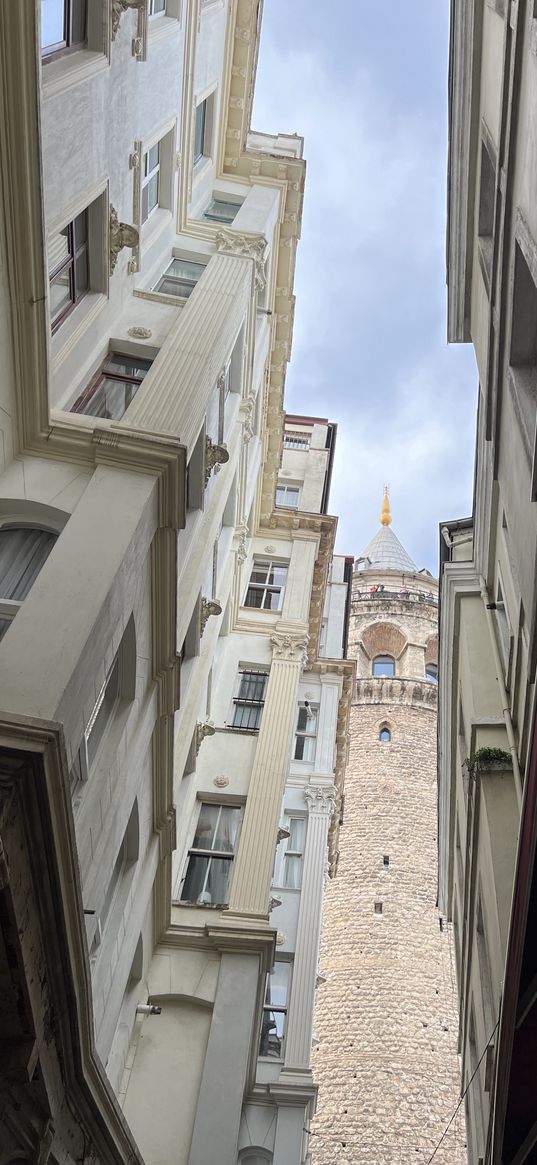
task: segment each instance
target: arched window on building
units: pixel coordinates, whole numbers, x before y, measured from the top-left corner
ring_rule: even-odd
[[[436,664],[432,663],[427,663],[425,669],[426,679],[433,682],[438,683],[438,668]]]
[[[6,522],[0,528],[0,639],[5,634],[25,598],[29,592],[51,551],[58,536],[57,532],[40,526]]]
[[[395,676],[395,662],[394,658],[388,655],[377,655],[372,662],[372,672],[373,676]]]
[[[379,741],[385,743],[391,741],[391,732],[387,725],[382,725],[379,732]]]
[[[271,1153],[263,1149],[249,1148],[239,1153],[239,1165],[267,1165],[272,1162],[273,1158]]]

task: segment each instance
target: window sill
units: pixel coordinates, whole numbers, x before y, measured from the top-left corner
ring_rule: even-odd
[[[166,13],[149,19],[149,35],[148,37],[150,45],[158,41],[170,36],[180,28],[180,16],[170,15]]]
[[[187,303],[187,298],[163,294],[159,292],[140,288],[136,288],[133,292],[134,296],[154,302],[181,308]]]
[[[218,727],[214,731],[224,733],[229,733],[235,735],[243,735],[251,737],[257,737],[259,734],[259,728],[255,729],[249,729],[237,728],[225,725],[226,726]]]
[[[110,65],[110,60],[104,52],[83,49],[77,52],[69,53],[53,61],[43,64],[42,75],[42,88],[44,101],[51,98],[84,81],[108,69]]]

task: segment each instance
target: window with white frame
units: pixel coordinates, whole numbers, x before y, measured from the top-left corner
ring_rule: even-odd
[[[219,223],[230,224],[234,221],[241,204],[221,198],[213,197],[203,213],[202,218],[207,221]]]
[[[0,639],[4,636],[19,609],[45,563],[58,537],[57,532],[33,525],[7,522],[0,526]]]
[[[298,508],[300,492],[299,486],[279,482],[277,485],[276,492],[276,505],[291,508]]]
[[[274,560],[255,558],[244,602],[244,606],[277,611],[281,611],[288,572],[288,565]]]
[[[388,655],[377,655],[372,662],[372,675],[378,677],[395,676],[395,662],[394,658]]]
[[[285,815],[282,829],[289,834],[281,839],[277,847],[273,882],[275,886],[290,889],[300,889],[306,830],[306,818],[302,816]]]
[[[185,875],[181,895],[181,901],[206,905],[223,905],[227,903],[233,860],[235,855],[242,813],[242,806],[217,804],[203,802],[200,807],[199,815],[192,845],[189,850]]]
[[[158,15],[165,14],[166,10],[166,0],[148,0],[148,13],[149,17]]]
[[[117,352],[110,352],[72,407],[71,412],[107,419],[119,420],[132,402],[153,360],[123,355]]]
[[[283,960],[275,960],[274,969],[268,976],[262,1023],[259,1053],[261,1057],[283,1059],[286,1022],[291,976],[291,963]]]
[[[247,731],[258,731],[260,726],[266,691],[268,676],[267,670],[251,667],[242,667],[239,672],[239,680],[236,695],[233,700],[233,715],[231,727]]]
[[[154,290],[160,293],[175,296],[186,299],[190,296],[200,278],[205,270],[205,264],[197,261],[174,257],[163,275],[155,286]]]
[[[313,762],[315,758],[319,707],[306,701],[299,705],[295,738],[294,759],[300,761]]]
[[[87,36],[87,0],[41,0],[41,50],[44,62],[48,61],[64,53],[85,47]]]
[[[284,434],[283,447],[289,449],[308,449],[310,445],[310,434],[303,432],[304,433],[285,431]]]

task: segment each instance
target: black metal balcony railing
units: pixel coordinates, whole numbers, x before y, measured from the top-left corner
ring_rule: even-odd
[[[389,589],[381,584],[379,586],[360,590],[353,589],[352,596],[352,600],[365,601],[379,601],[385,599],[405,602],[438,605],[438,596],[432,592],[421,590],[411,590],[408,588],[402,587],[398,589]]]

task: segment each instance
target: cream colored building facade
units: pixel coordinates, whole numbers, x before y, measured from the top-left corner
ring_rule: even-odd
[[[316,1101],[309,1060],[324,868],[335,857],[352,667],[342,659],[348,575],[344,561],[332,560],[335,522],[326,512],[334,427],[321,420],[291,417],[284,442],[283,386],[292,344],[294,258],[300,227],[305,167],[300,137],[251,133],[249,123],[262,6],[253,0],[44,0],[0,7],[1,86],[0,325],[2,340],[0,506],[0,689],[1,984],[0,1161],[139,1163],[290,1162],[306,1160],[307,1122]],[[321,635],[333,657],[322,659]]]
[[[351,710],[349,752],[337,874],[326,892],[321,953],[322,985],[319,989],[315,1017],[314,1077],[321,1088],[311,1147],[314,1165],[362,1165],[427,1161],[434,1152],[436,1162],[462,1165],[466,1160],[464,1114],[462,1109],[442,1141],[443,1134],[458,1102],[457,999],[453,975],[451,930],[436,909],[436,757],[438,625],[438,585],[427,571],[420,571],[391,528],[386,496],[379,530],[354,564],[347,654],[356,661],[357,675]]]
[[[537,222],[534,189],[537,160],[535,138],[537,99],[537,14],[533,4],[491,0],[474,6],[455,1],[451,4],[450,149],[448,193],[448,339],[474,344],[479,380],[475,485],[472,518],[445,523],[441,530],[441,596],[439,744],[439,812],[440,904],[453,920],[460,1001],[460,1043],[471,1162],[510,1165],[534,1160],[537,1131],[534,1079],[537,1048],[535,1033],[534,814],[536,756],[534,718],[536,643],[535,571],[537,543],[535,507],[535,338],[537,323]]]

